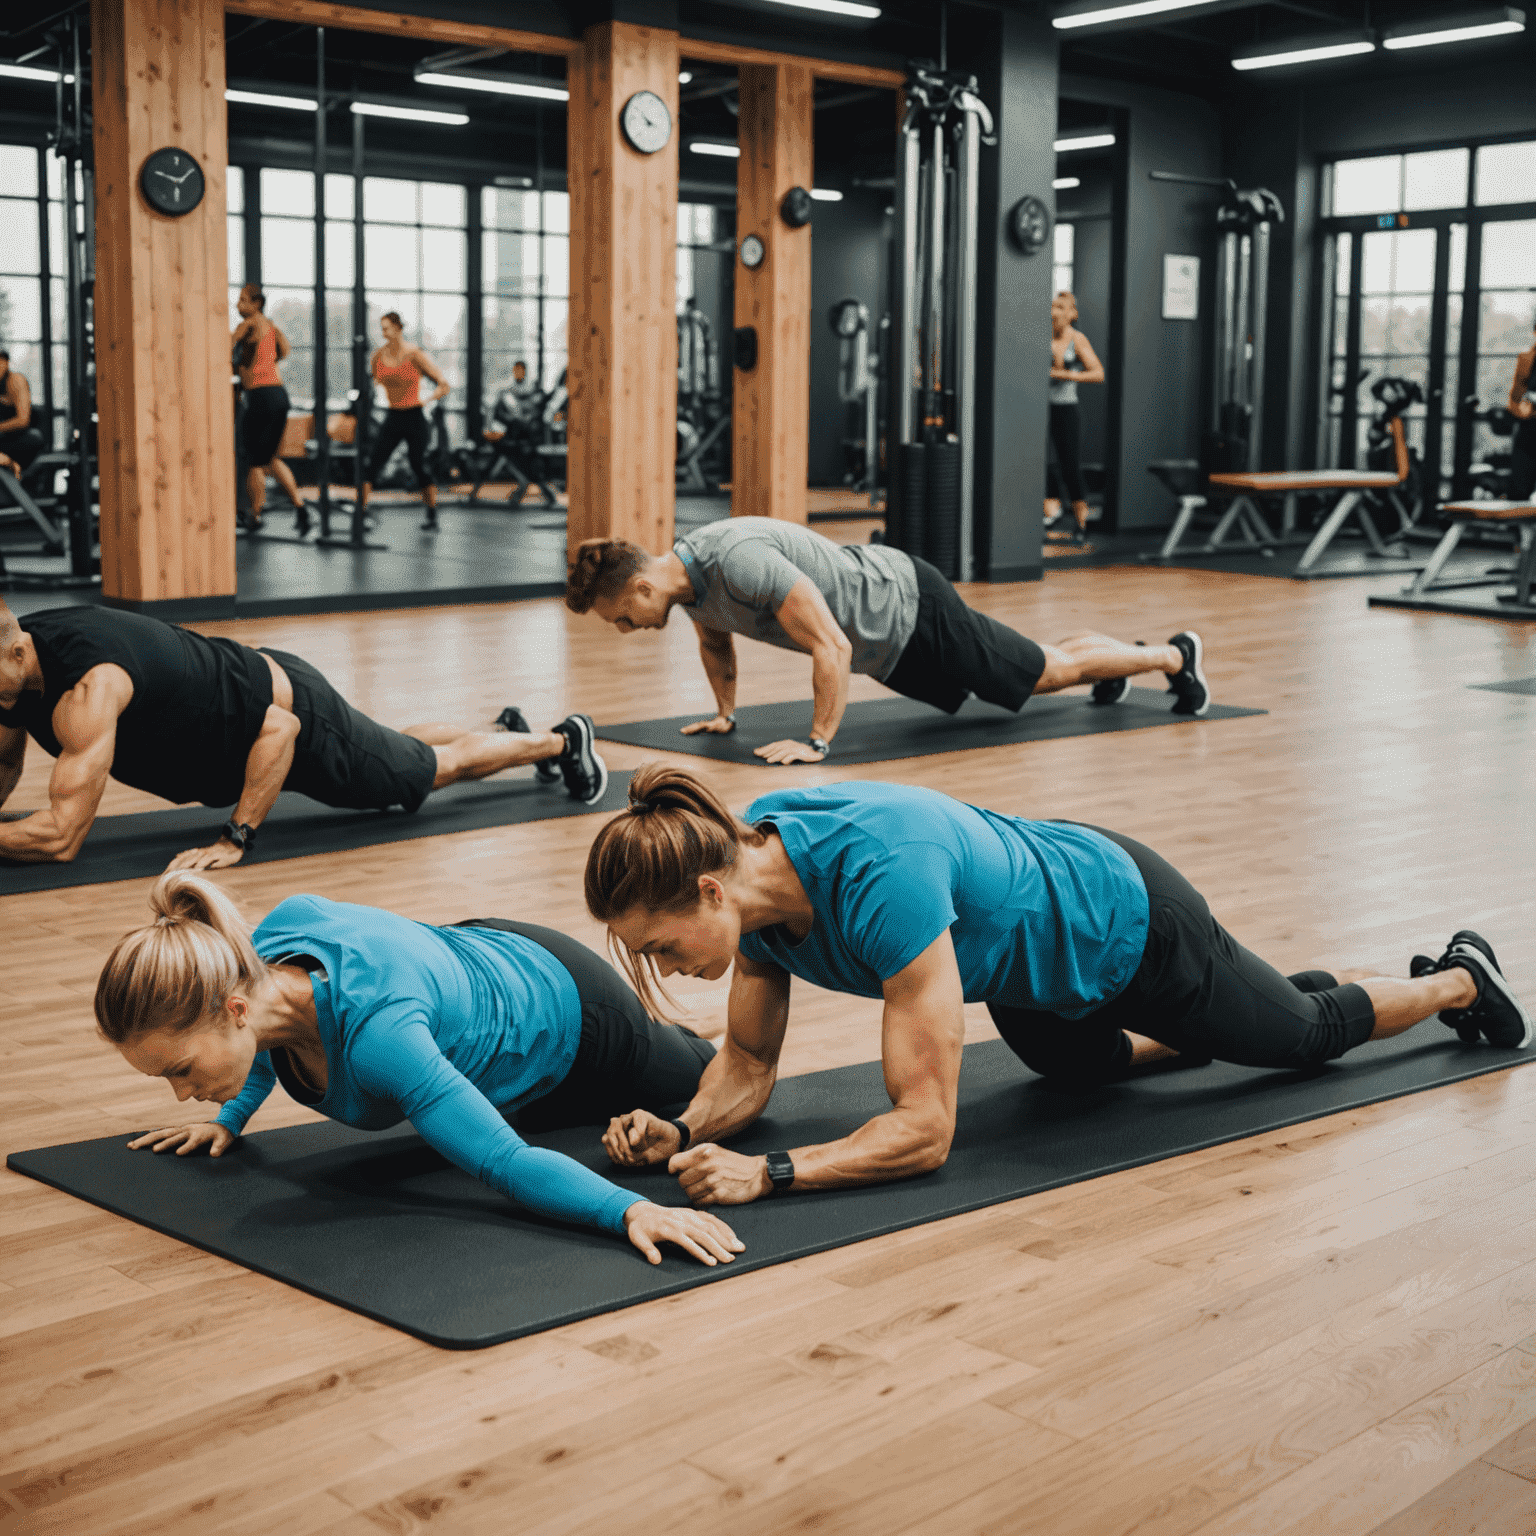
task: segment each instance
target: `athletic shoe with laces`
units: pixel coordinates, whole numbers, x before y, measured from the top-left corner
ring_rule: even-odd
[[[1194,716],[1205,715],[1211,702],[1210,690],[1203,671],[1203,645],[1198,633],[1185,631],[1172,636],[1168,643],[1178,649],[1183,657],[1183,666],[1179,672],[1170,677],[1168,691],[1177,696],[1171,712],[1178,714]]]
[[[583,714],[571,714],[552,728],[566,738],[566,749],[558,761],[568,794],[584,804],[593,804],[602,798],[608,783],[608,772],[605,762],[594,750],[595,726],[590,716]]]
[[[506,706],[496,718],[495,725],[506,731],[519,734],[532,734],[530,724],[521,709],[516,706]],[[557,783],[561,778],[558,759],[543,759],[533,764],[538,782],[549,784]]]
[[[1091,692],[1091,704],[1104,706],[1117,704],[1123,701],[1131,690],[1131,680],[1128,676],[1123,678],[1103,680],[1093,684]]]
[[[1479,990],[1475,1001],[1469,1008],[1443,1010],[1438,1017],[1465,1041],[1475,1040],[1480,1033],[1490,1044],[1509,1049],[1523,1049],[1532,1043],[1533,1021],[1504,978],[1491,945],[1472,930],[1462,930],[1454,934],[1445,953],[1436,961],[1424,956],[1414,956],[1409,970],[1416,977],[1460,967],[1470,972]]]

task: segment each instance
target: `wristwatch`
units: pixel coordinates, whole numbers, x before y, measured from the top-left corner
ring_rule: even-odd
[[[250,825],[236,822],[231,819],[225,823],[221,831],[221,838],[244,851],[253,847],[257,837],[257,829]]]
[[[815,735],[807,737],[808,745],[824,759],[830,754],[830,743]]]
[[[795,1177],[794,1165],[788,1153],[783,1151],[766,1153],[766,1169],[770,1179],[773,1193],[781,1193],[787,1191],[793,1184]]]

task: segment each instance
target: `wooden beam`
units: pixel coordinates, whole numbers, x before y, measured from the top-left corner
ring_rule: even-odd
[[[743,65],[739,72],[737,239],[754,234],[766,245],[766,257],[755,271],[736,261],[734,323],[757,333],[757,362],[751,370],[736,369],[733,380],[732,515],[758,515],[805,522],[808,454],[809,368],[811,282],[811,226],[792,229],[779,213],[783,196],[793,187],[811,188],[813,177],[814,85],[811,69],[804,62],[791,65]]]
[[[567,125],[571,287],[568,335],[568,543],[571,550],[584,537],[621,537],[659,554],[671,548],[673,533],[676,445],[676,231],[678,184],[678,38],[675,32],[609,21],[587,29],[581,53],[570,60]],[[625,103],[639,90],[651,90],[667,104],[675,126],[666,146],[652,155],[639,152],[624,138],[619,119]]]
[[[103,593],[127,602],[148,603],[232,595],[235,591],[234,528],[235,466],[230,388],[225,201],[227,152],[223,7],[219,0],[91,0],[97,268],[96,335]],[[174,145],[198,161],[207,186],[202,204],[190,214],[171,219],[150,208],[138,185],[139,172],[150,152]]]
[[[411,39],[506,48],[510,51],[570,56],[582,47],[578,40],[529,31],[372,10],[321,0],[224,0],[224,9],[231,13],[295,23],[407,37]]]
[[[817,58],[713,41],[684,37],[680,45],[681,56],[686,59],[738,67],[750,65],[798,67],[807,67],[815,78],[896,89],[904,86],[906,77],[902,71],[875,66]]]

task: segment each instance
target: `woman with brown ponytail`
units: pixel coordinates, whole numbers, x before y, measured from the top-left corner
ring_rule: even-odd
[[[214,1121],[150,1131],[127,1145],[224,1156],[277,1081],[298,1101],[352,1128],[381,1130],[408,1118],[422,1138],[458,1167],[536,1212],[624,1235],[653,1263],[660,1263],[659,1242],[672,1242],[706,1265],[730,1261],[744,1246],[719,1219],[642,1200],[563,1155],[528,1145],[503,1118],[517,1109],[522,1130],[601,1123],[633,1101],[661,1111],[691,1098],[713,1048],[686,1030],[653,1022],[611,967],[574,940],[535,925],[483,918],[440,929],[376,909],[301,894],[282,901],[252,933],[229,898],[208,879],[185,871],[162,875],[150,892],[155,921],[120,940],[99,979],[94,1003],[99,1030],[137,1070],[168,1081],[178,1097],[223,1105]]]
[[[588,856],[584,893],[645,998],[659,975],[723,976],[734,962],[726,1043],[704,1071],[695,1099],[675,1120],[638,1108],[611,1121],[603,1144],[619,1166],[666,1163],[695,1205],[743,1203],[782,1189],[821,1189],[901,1178],[941,1167],[954,1135],[966,1002],[985,1002],[1002,1038],[1032,1071],[1081,1086],[1108,1083],[1163,1057],[1288,1069],[1311,1069],[1369,1040],[1394,1036],[1436,1013],[1467,1040],[1520,1049],[1532,1041],[1532,1022],[1504,979],[1489,944],[1473,932],[1458,932],[1439,961],[1415,957],[1412,980],[1373,977],[1345,985],[1321,970],[1286,978],[1227,935],[1189,882],[1149,848],[1118,834],[1067,822],[1029,821],[975,808],[931,790],[869,781],[776,791],[758,798],[739,820],[704,782],[687,771],[650,765],[633,776],[630,809],[603,827]],[[884,999],[883,1066],[893,1109],[835,1141],[748,1158],[714,1144],[752,1123],[767,1105],[788,1020],[791,974],[833,991]]]

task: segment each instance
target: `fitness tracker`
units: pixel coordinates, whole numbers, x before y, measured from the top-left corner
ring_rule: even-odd
[[[787,1152],[779,1151],[766,1154],[766,1167],[772,1186],[773,1193],[781,1193],[787,1191],[795,1180],[795,1171],[793,1163]]]
[[[824,759],[830,754],[830,743],[812,734],[807,739],[808,745]]]
[[[736,727],[736,718],[734,712],[730,712],[721,716],[730,726],[733,732]]]
[[[221,830],[221,838],[244,851],[254,846],[258,830],[250,825],[228,820]]]
[[[678,1132],[680,1139],[679,1152],[685,1151],[691,1143],[691,1131],[685,1122],[680,1119],[673,1119],[666,1122]]]

